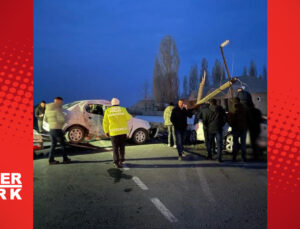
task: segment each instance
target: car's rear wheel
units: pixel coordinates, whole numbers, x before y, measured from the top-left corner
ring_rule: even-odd
[[[233,135],[230,133],[226,136],[225,141],[225,149],[228,153],[232,153],[233,151]]]
[[[148,133],[147,130],[143,129],[137,129],[134,133],[132,137],[133,142],[136,144],[143,144],[147,141],[148,137]]]
[[[85,136],[85,132],[84,128],[83,128],[79,126],[71,126],[73,127],[69,128],[68,133],[67,135],[70,142],[73,143],[77,143],[81,142],[84,138]]]

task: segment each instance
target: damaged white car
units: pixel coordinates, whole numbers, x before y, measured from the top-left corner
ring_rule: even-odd
[[[110,102],[106,100],[83,100],[79,101],[76,101],[72,103],[66,104],[63,106],[66,117],[66,122],[63,128],[64,133],[66,133],[67,140],[73,143],[78,143],[84,140],[85,137],[89,136],[98,137],[102,139],[106,138],[103,129],[102,124],[104,113],[107,108],[111,106]],[[146,120],[138,119],[133,117],[128,123],[129,132],[127,136],[128,138],[133,140],[134,143],[138,144],[142,144],[146,142],[149,137],[150,125]],[[49,125],[44,120],[43,125],[43,129],[49,132]]]

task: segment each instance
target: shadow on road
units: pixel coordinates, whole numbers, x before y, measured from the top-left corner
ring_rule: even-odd
[[[120,182],[121,179],[125,179],[127,180],[132,179],[132,176],[130,175],[124,174],[122,170],[115,168],[111,168],[107,170],[108,174],[112,177],[114,178],[114,183],[116,183]]]

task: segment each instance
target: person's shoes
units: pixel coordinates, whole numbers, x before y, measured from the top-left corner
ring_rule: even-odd
[[[172,147],[176,149],[178,147],[175,145]]]
[[[171,144],[168,144],[168,147],[171,147]]]
[[[121,165],[123,165],[125,163],[125,159],[121,159],[120,164]]]
[[[122,168],[124,167],[120,164],[116,163],[114,163],[114,167],[117,168]]]
[[[52,161],[49,161],[49,165],[52,165],[59,164],[59,161],[54,160],[50,160]]]
[[[182,161],[182,156],[179,156],[178,159],[180,161]]]
[[[71,159],[67,157],[63,159],[63,163],[66,164],[71,163]]]
[[[206,159],[208,160],[212,160],[212,156],[207,156]]]
[[[182,152],[182,157],[186,157],[188,155],[184,152]]]

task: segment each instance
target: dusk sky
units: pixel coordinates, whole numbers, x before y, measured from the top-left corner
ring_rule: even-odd
[[[222,60],[219,46],[224,40],[229,39],[230,43],[224,50],[232,76],[241,75],[244,65],[248,67],[251,59],[255,61],[259,75],[267,61],[267,0],[211,0],[207,1],[193,0],[178,1],[170,0],[151,0],[147,1],[129,0],[36,0],[34,4],[34,99],[35,104],[42,100],[49,102],[56,96],[61,96],[68,102],[84,99],[110,99],[117,96],[123,106],[131,106],[143,97],[142,85],[147,81],[152,85],[154,61],[159,49],[160,42],[165,35],[171,35],[176,43],[180,60],[179,74],[178,72],[181,87],[184,75],[188,75],[191,65],[198,64],[199,70],[203,56],[207,58],[210,72],[216,59]]]

